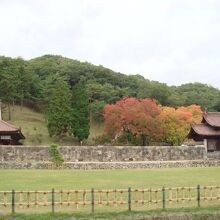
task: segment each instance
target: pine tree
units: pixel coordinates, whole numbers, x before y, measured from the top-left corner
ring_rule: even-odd
[[[72,108],[71,113],[72,111],[71,118],[71,129],[73,134],[80,142],[83,140],[88,138],[89,134],[89,128],[90,130],[89,123],[89,100],[88,95],[86,89],[84,85],[80,83],[79,83],[73,88],[72,101]]]
[[[63,80],[59,79],[60,80],[55,83],[50,99],[49,100],[48,112],[47,117],[48,115],[48,123],[47,125],[50,136],[59,136],[62,140],[62,137],[66,135],[66,134],[69,130],[70,126],[70,120],[71,100],[71,92],[68,87],[67,83]]]

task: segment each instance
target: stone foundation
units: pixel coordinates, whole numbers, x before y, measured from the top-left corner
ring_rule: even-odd
[[[220,165],[220,160],[193,160],[191,161],[163,161],[147,162],[141,161],[143,162],[66,162],[61,165],[57,167],[50,162],[0,162],[0,169],[80,169],[84,170],[101,169],[145,169],[172,168],[176,168],[199,167],[219,167]]]
[[[203,146],[141,146],[64,146],[60,148],[60,152],[66,162],[114,162],[139,161],[162,161],[197,160],[206,159],[206,152]],[[35,146],[37,147],[27,146],[0,146],[0,162],[33,162],[39,162],[50,161],[49,151],[49,147]]]
[[[63,157],[65,162],[60,168],[71,169],[139,169],[144,168],[148,169],[155,168],[194,167],[201,167],[220,166],[220,160],[216,159],[208,160],[204,146],[144,146],[146,147],[138,146],[64,146],[59,149]],[[35,147],[27,146],[0,146],[0,168],[5,169],[52,169],[58,167],[51,167],[53,166],[50,161],[49,148],[40,146]]]
[[[220,151],[215,151],[213,152],[208,152],[207,154],[207,158],[211,160],[212,159],[216,160],[220,160]]]

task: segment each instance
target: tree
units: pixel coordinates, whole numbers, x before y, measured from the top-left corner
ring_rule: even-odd
[[[176,88],[176,91],[180,97],[182,97],[183,102],[182,105],[186,106],[194,104],[200,105],[202,109],[208,108],[209,111],[211,111],[215,110],[215,104],[217,103],[220,98],[220,94],[219,89],[214,88],[214,87],[199,83],[191,83],[187,84],[184,84]]]
[[[171,94],[170,88],[165,84],[160,83],[156,82],[151,82],[152,86],[152,92],[150,96],[150,98],[152,98],[158,100],[161,105],[168,105],[169,103],[169,98]]]
[[[160,133],[160,129],[157,128],[157,118],[160,113],[160,109],[157,105],[155,100],[151,99],[124,98],[114,104],[109,104],[104,107],[104,117],[105,131],[109,136],[113,138],[117,138],[123,135],[127,135],[128,139],[134,138],[136,141],[136,143],[141,143],[142,146],[148,144],[156,138]]]
[[[196,105],[190,105],[192,106],[184,107],[178,107],[177,109],[170,107],[163,107],[161,108],[160,121],[160,126],[162,127],[163,133],[163,142],[165,142],[170,145],[178,145],[182,144],[186,137],[192,123],[197,123],[201,121],[202,115],[201,107]]]
[[[24,103],[28,104],[37,102],[40,96],[40,83],[38,77],[34,75],[30,68],[28,66],[28,62],[22,59],[23,58],[18,58],[14,59],[6,57],[0,57],[0,98],[8,105],[9,119],[10,121],[10,105],[15,103],[20,104],[22,107]]]
[[[74,86],[72,94],[71,111],[71,130],[74,136],[77,137],[80,142],[83,140],[88,138],[89,134],[89,128],[90,130],[89,121],[89,100],[88,95],[86,91],[86,89],[84,85],[80,83],[79,83],[75,86]]]
[[[64,80],[60,80],[55,83],[51,96],[49,100],[49,104],[47,113],[47,117],[48,121],[47,123],[48,129],[50,136],[59,136],[61,139],[66,135],[70,128],[70,123],[71,97],[71,93],[67,84]]]
[[[90,104],[90,110],[92,119],[96,121],[97,122],[102,122],[103,120],[103,109],[106,104],[106,102],[102,101],[96,101]]]
[[[16,85],[18,82],[16,79],[16,74],[18,69],[16,65],[15,66],[15,62],[12,58],[4,57],[0,57],[0,98],[1,98],[3,102],[7,103],[8,108],[9,118],[7,119],[11,120],[11,107],[10,109],[11,104],[14,100],[16,95],[16,91],[17,89]]]
[[[215,105],[214,103],[213,110],[216,111],[220,112],[220,101],[217,101]]]

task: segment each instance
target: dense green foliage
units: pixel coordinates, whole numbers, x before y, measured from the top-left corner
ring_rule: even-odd
[[[40,82],[37,75],[33,74],[32,70],[28,64],[28,62],[23,60],[20,58],[15,59],[3,57],[0,57],[0,99],[8,105],[9,113],[9,120],[11,117],[11,110],[10,105],[15,102],[18,102],[22,107],[25,101],[25,104],[33,105],[39,99],[41,95],[40,86]]]
[[[207,85],[199,83],[191,83],[179,86],[174,86],[170,87],[163,83],[152,81],[150,81],[139,75],[127,75],[115,72],[102,66],[96,66],[86,62],[80,62],[76,60],[65,58],[61,56],[46,55],[28,61],[18,58],[14,59],[6,57],[0,57],[0,74],[1,78],[0,85],[0,96],[3,101],[10,102],[15,101],[19,103],[23,101],[27,104],[34,104],[36,108],[48,101],[49,88],[53,87],[55,79],[60,77],[67,81],[71,88],[79,82],[85,83],[89,96],[90,103],[97,101],[103,101],[106,103],[112,103],[120,99],[125,96],[129,96],[143,98],[155,98],[163,105],[173,106],[197,104],[204,108],[206,107],[210,110],[217,110],[219,106],[220,90]]]
[[[55,163],[56,164],[60,164],[64,162],[64,159],[63,159],[61,154],[60,153],[58,149],[58,145],[54,144],[53,143],[50,147],[49,152],[51,160],[51,162]]]
[[[74,136],[78,138],[79,141],[81,141],[88,138],[89,134],[89,101],[87,93],[84,85],[80,83],[78,83],[73,89],[72,99],[71,116],[71,130]]]
[[[90,111],[93,119],[98,122],[102,122],[103,120],[103,109],[104,107],[107,103],[104,101],[97,101],[99,100],[92,102],[90,105]]]
[[[3,57],[0,57],[0,89],[1,99],[6,102],[10,102],[14,101],[22,103],[24,100],[31,103],[36,101],[40,98],[41,94],[40,89],[40,81],[37,75],[33,73],[28,62],[20,58],[15,59]]]
[[[62,80],[58,80],[60,81],[56,81],[56,82],[49,100],[49,104],[47,113],[48,119],[47,125],[50,136],[58,136],[61,138],[66,135],[70,128],[70,122],[71,116],[70,118],[71,111],[71,107],[70,109],[71,103],[71,95],[70,91],[66,82]]]

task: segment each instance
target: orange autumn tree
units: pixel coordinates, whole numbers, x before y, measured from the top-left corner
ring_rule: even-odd
[[[114,104],[107,104],[104,108],[104,119],[105,131],[111,138],[116,139],[122,136],[126,136],[128,141],[134,140],[136,144],[140,144],[144,145],[148,144],[153,140],[159,135],[161,130],[158,126],[158,121],[160,113],[160,107],[156,104],[156,100],[150,99],[144,98],[146,99],[130,98],[123,98],[122,100],[118,101]]]
[[[183,143],[186,138],[187,133],[189,132],[190,126],[194,123],[198,123],[201,121],[202,117],[202,111],[200,106],[196,105],[191,105],[187,107],[178,107],[177,109],[170,107],[162,107],[161,110],[160,119],[161,125],[163,132],[163,142],[165,142],[170,145],[179,145]]]

